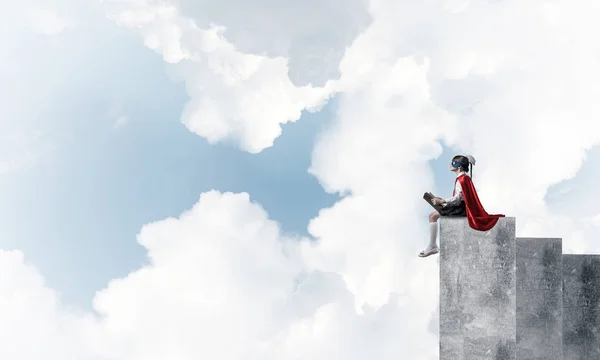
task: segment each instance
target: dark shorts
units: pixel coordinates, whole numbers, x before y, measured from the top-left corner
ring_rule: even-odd
[[[455,204],[449,204],[441,208],[438,212],[439,212],[441,216],[448,216],[465,217],[467,216],[465,202],[461,201]]]

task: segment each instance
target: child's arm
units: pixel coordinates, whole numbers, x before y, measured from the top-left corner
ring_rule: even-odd
[[[450,204],[450,203],[454,203],[458,201],[462,200],[463,196],[462,192],[462,188],[459,181],[458,183],[457,181],[455,191],[455,195],[446,199],[443,199],[443,203]]]

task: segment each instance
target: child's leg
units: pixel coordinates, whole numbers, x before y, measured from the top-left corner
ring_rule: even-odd
[[[426,257],[435,254],[439,252],[436,242],[437,234],[437,220],[440,215],[438,212],[433,212],[429,215],[430,225],[430,242],[428,247],[424,250],[419,253],[419,257]]]
[[[432,248],[436,246],[437,234],[438,226],[437,221],[440,216],[440,215],[436,210],[429,215],[430,227],[430,239],[429,248]]]

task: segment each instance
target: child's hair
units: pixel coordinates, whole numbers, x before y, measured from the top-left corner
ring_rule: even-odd
[[[467,156],[461,155],[456,155],[452,160],[453,163],[456,162],[462,163],[459,167],[462,171],[469,172],[471,177],[472,177],[472,168],[475,163],[475,159],[472,156],[468,155]]]

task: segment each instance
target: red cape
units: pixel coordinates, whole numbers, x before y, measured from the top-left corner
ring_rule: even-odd
[[[463,194],[463,198],[465,202],[468,221],[471,228],[481,231],[487,231],[494,227],[500,217],[505,217],[505,214],[488,214],[482,205],[479,199],[470,176],[460,175],[455,181],[459,181],[461,185]]]

